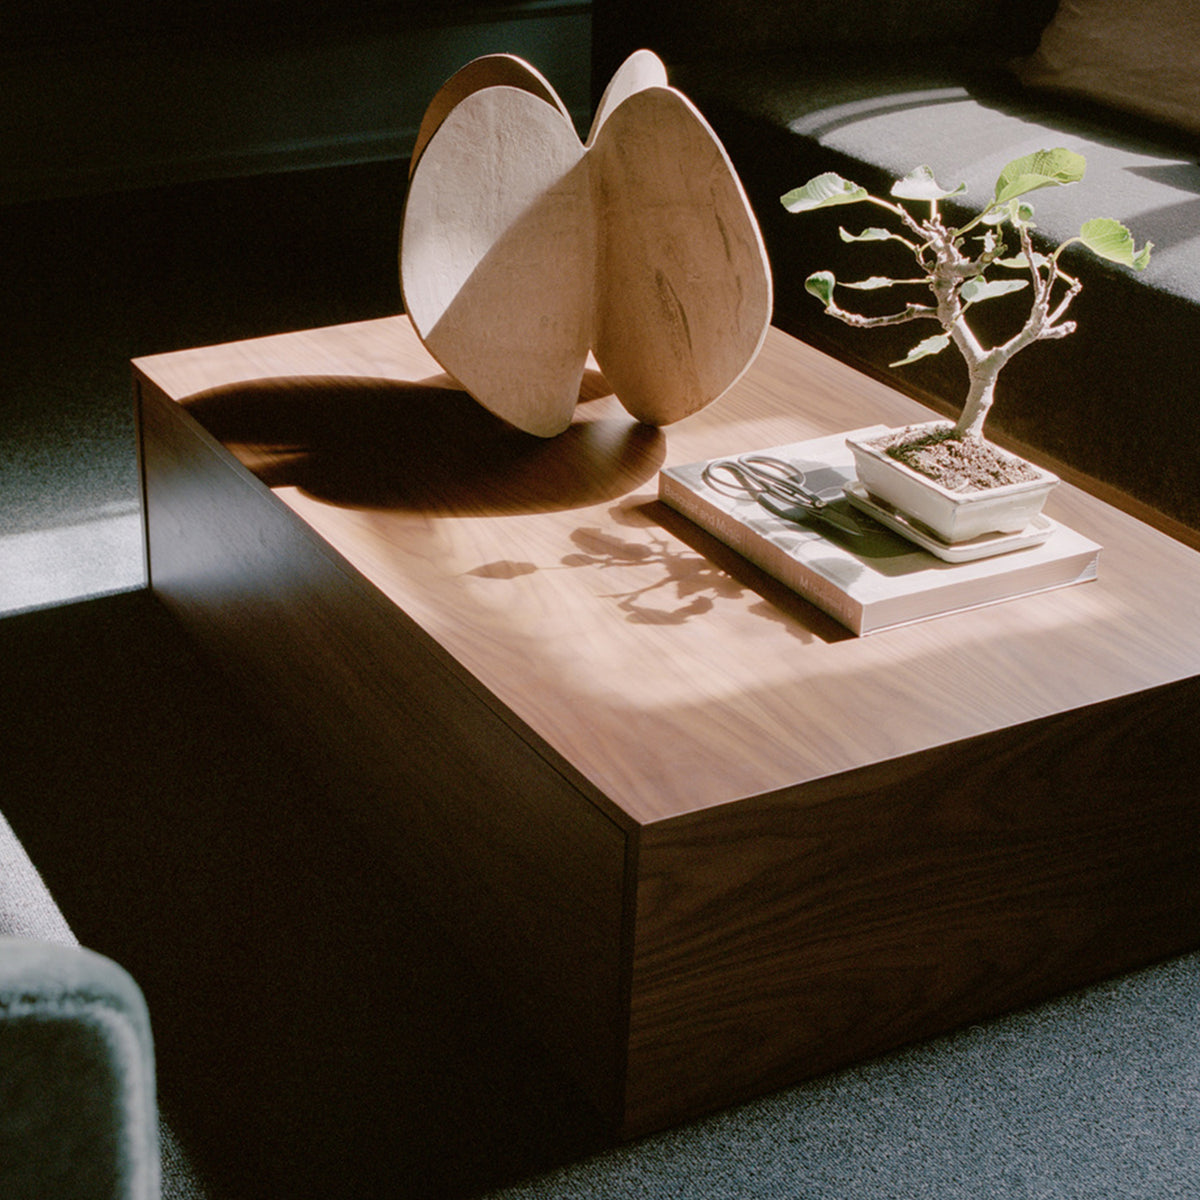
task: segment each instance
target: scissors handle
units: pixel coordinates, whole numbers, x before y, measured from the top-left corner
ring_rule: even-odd
[[[751,454],[734,459],[714,460],[703,469],[703,480],[715,490],[730,497],[750,497],[773,514],[791,521],[802,522],[809,517],[822,520],[845,532],[857,535],[862,532],[857,522],[844,516],[823,497],[805,486],[805,474],[793,465],[769,455]]]
[[[817,493],[805,486],[805,475],[792,465],[780,459],[767,455],[749,454],[736,461],[749,471],[766,492],[778,499],[811,506],[819,511],[829,503]]]

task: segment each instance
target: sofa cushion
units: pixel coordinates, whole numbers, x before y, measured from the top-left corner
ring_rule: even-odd
[[[1080,96],[1162,121],[1194,133],[1200,133],[1200,8],[1174,0],[1142,0],[1134,5],[1125,0],[1064,0],[1043,35],[1036,53],[1016,63],[1019,77],[1026,85]]]
[[[1031,347],[1013,359],[1001,378],[988,432],[1034,448],[1059,463],[1105,482],[1193,528],[1200,528],[1200,486],[1193,456],[1168,453],[1177,445],[1200,445],[1200,415],[1193,398],[1200,381],[1200,246],[1193,236],[1200,220],[1200,171],[1181,134],[1161,125],[1052,100],[1021,89],[1008,71],[986,61],[948,60],[937,54],[898,65],[857,55],[845,62],[831,55],[820,67],[779,58],[748,63],[680,64],[671,77],[713,122],[743,179],[763,229],[775,279],[775,323],[952,414],[965,394],[966,372],[958,356],[949,351],[901,368],[890,368],[924,335],[912,325],[864,331],[834,321],[802,288],[812,271],[828,268],[845,280],[906,271],[912,261],[892,264],[877,257],[880,244],[844,245],[837,230],[882,223],[863,207],[796,215],[784,212],[779,196],[822,171],[837,171],[879,194],[919,163],[928,163],[945,186],[967,183],[966,204],[979,206],[990,197],[999,168],[1022,153],[1060,145],[1080,151],[1089,164],[1082,184],[1033,194],[1040,236],[1052,244],[1077,233],[1084,218],[1112,216],[1130,227],[1139,247],[1148,239],[1156,244],[1149,268],[1140,274],[1097,259],[1078,247],[1067,249],[1067,269],[1080,273],[1085,287],[1071,310],[1080,327],[1072,337]],[[979,309],[986,341],[999,340],[1021,316],[1022,292]],[[864,303],[887,303],[882,293],[857,293]]]
[[[1097,124],[1091,113],[1074,112],[1008,86],[1004,74],[979,63],[919,62],[897,66],[833,61],[801,72],[785,60],[774,59],[726,71],[682,69],[680,86],[706,111],[742,113],[793,135],[795,147],[809,142],[853,165],[862,164],[895,179],[925,162],[944,185],[967,184],[967,206],[976,208],[989,198],[998,172],[1010,159],[1059,144],[1084,154],[1088,173],[1081,184],[1031,195],[1043,239],[1056,242],[1077,234],[1084,219],[1111,216],[1129,225],[1138,243],[1155,242],[1153,261],[1139,282],[1200,303],[1200,263],[1191,239],[1200,220],[1200,167],[1186,145],[1165,129]],[[789,186],[801,185],[811,158],[797,152]],[[761,173],[761,165],[737,160],[740,169],[751,178]],[[776,206],[778,197],[763,197],[758,207]],[[796,238],[805,236],[800,220],[793,221]],[[841,213],[853,225],[853,209]]]

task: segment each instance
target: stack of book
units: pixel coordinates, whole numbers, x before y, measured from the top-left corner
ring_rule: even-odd
[[[1043,515],[1026,534],[928,550],[868,514],[884,515],[856,491],[853,459],[845,444],[846,433],[751,452],[783,460],[803,474],[806,487],[830,499],[830,520],[798,511],[794,520],[774,514],[749,494],[711,484],[710,460],[664,469],[659,476],[659,498],[860,636],[926,619],[1096,579],[1100,545]]]

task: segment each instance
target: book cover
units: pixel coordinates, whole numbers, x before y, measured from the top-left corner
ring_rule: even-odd
[[[661,470],[659,478],[659,498],[860,636],[906,624],[1097,578],[1100,545],[1068,528],[1043,516],[1049,532],[1041,543],[970,561],[948,562],[923,549],[863,513],[843,497],[832,501],[839,525],[813,517],[798,521],[774,515],[749,495],[729,495],[706,482],[705,469],[714,459]],[[752,452],[786,461],[804,473],[806,488],[834,498],[856,477],[844,433]]]

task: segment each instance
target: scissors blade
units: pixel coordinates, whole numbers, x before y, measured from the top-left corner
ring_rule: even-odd
[[[847,534],[854,536],[862,536],[863,528],[853,515],[843,513],[832,506],[834,502],[828,502],[820,506],[807,503],[790,506],[784,506],[770,496],[761,495],[756,498],[760,505],[777,517],[799,524],[809,524],[813,522],[823,522]]]
[[[864,528],[854,514],[841,511],[832,505],[836,502],[828,502],[825,506],[812,515],[817,519],[823,521],[845,533],[854,536],[861,536],[864,532]]]

